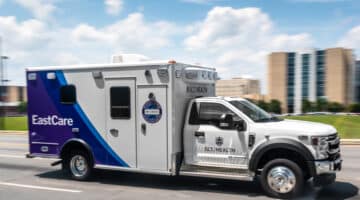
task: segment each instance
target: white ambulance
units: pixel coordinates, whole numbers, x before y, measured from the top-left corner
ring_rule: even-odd
[[[280,198],[289,198],[299,194],[305,182],[311,178],[318,186],[335,182],[335,172],[341,169],[339,138],[334,127],[325,124],[279,119],[267,113],[245,99],[229,97],[215,97],[215,87],[217,76],[216,69],[171,61],[160,61],[118,62],[108,64],[36,67],[26,69],[28,100],[30,157],[52,157],[61,159],[56,164],[61,164],[76,180],[86,180],[90,175],[93,168],[118,170],[145,173],[161,174],[172,176],[181,175],[244,180],[252,180],[257,176],[266,194]]]

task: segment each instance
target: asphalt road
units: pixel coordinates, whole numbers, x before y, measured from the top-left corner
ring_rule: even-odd
[[[148,199],[146,200],[170,199],[174,200],[181,199],[204,199],[208,200],[231,199],[270,199],[262,193],[259,183],[255,182],[235,181],[202,178],[186,177],[172,177],[119,172],[115,171],[95,171],[95,175],[90,182],[79,182],[71,180],[68,176],[61,171],[59,166],[51,167],[50,164],[54,160],[42,159],[27,159],[23,156],[27,151],[27,137],[24,135],[0,135],[0,200],[7,199],[34,199],[38,200],[89,199],[104,199],[108,200],[115,199]],[[300,199],[360,199],[358,192],[360,185],[360,146],[342,146],[342,153],[344,161],[343,170],[338,175],[337,183],[324,188],[313,188],[311,184],[307,184],[305,193]]]

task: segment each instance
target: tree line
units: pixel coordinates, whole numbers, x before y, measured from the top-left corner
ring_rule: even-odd
[[[320,98],[313,102],[312,102],[308,100],[303,100],[302,103],[302,111],[303,113],[310,112],[345,112],[360,113],[360,103],[355,103],[347,105],[342,104],[337,102],[329,102],[325,99]]]
[[[315,112],[345,112],[360,113],[360,103],[356,103],[348,105],[344,105],[337,102],[329,102],[325,99],[319,99],[314,102],[304,99],[302,103],[302,113]],[[248,100],[252,102],[264,110],[270,113],[282,114],[281,113],[281,102],[277,100],[273,99],[268,102],[267,102],[263,100],[257,100],[259,101],[249,99]]]

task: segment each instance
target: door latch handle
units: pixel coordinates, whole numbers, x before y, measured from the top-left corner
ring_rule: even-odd
[[[118,137],[119,132],[118,129],[110,129],[110,134],[115,137]]]
[[[205,136],[205,132],[197,131],[196,131],[194,135],[196,136],[194,137],[204,137]]]
[[[143,123],[141,125],[141,130],[144,135],[146,134],[146,125],[147,124]]]

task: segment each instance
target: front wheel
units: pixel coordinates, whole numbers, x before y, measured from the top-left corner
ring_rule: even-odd
[[[303,189],[304,183],[304,178],[303,173],[300,167],[294,162],[290,160],[284,159],[275,159],[265,164],[260,176],[261,176],[260,181],[263,188],[266,193],[270,196],[284,199],[291,198],[295,197],[299,195]]]
[[[83,181],[88,179],[89,178],[92,171],[92,165],[89,157],[87,153],[83,151],[72,151],[66,160],[66,170],[69,172],[73,179]]]

